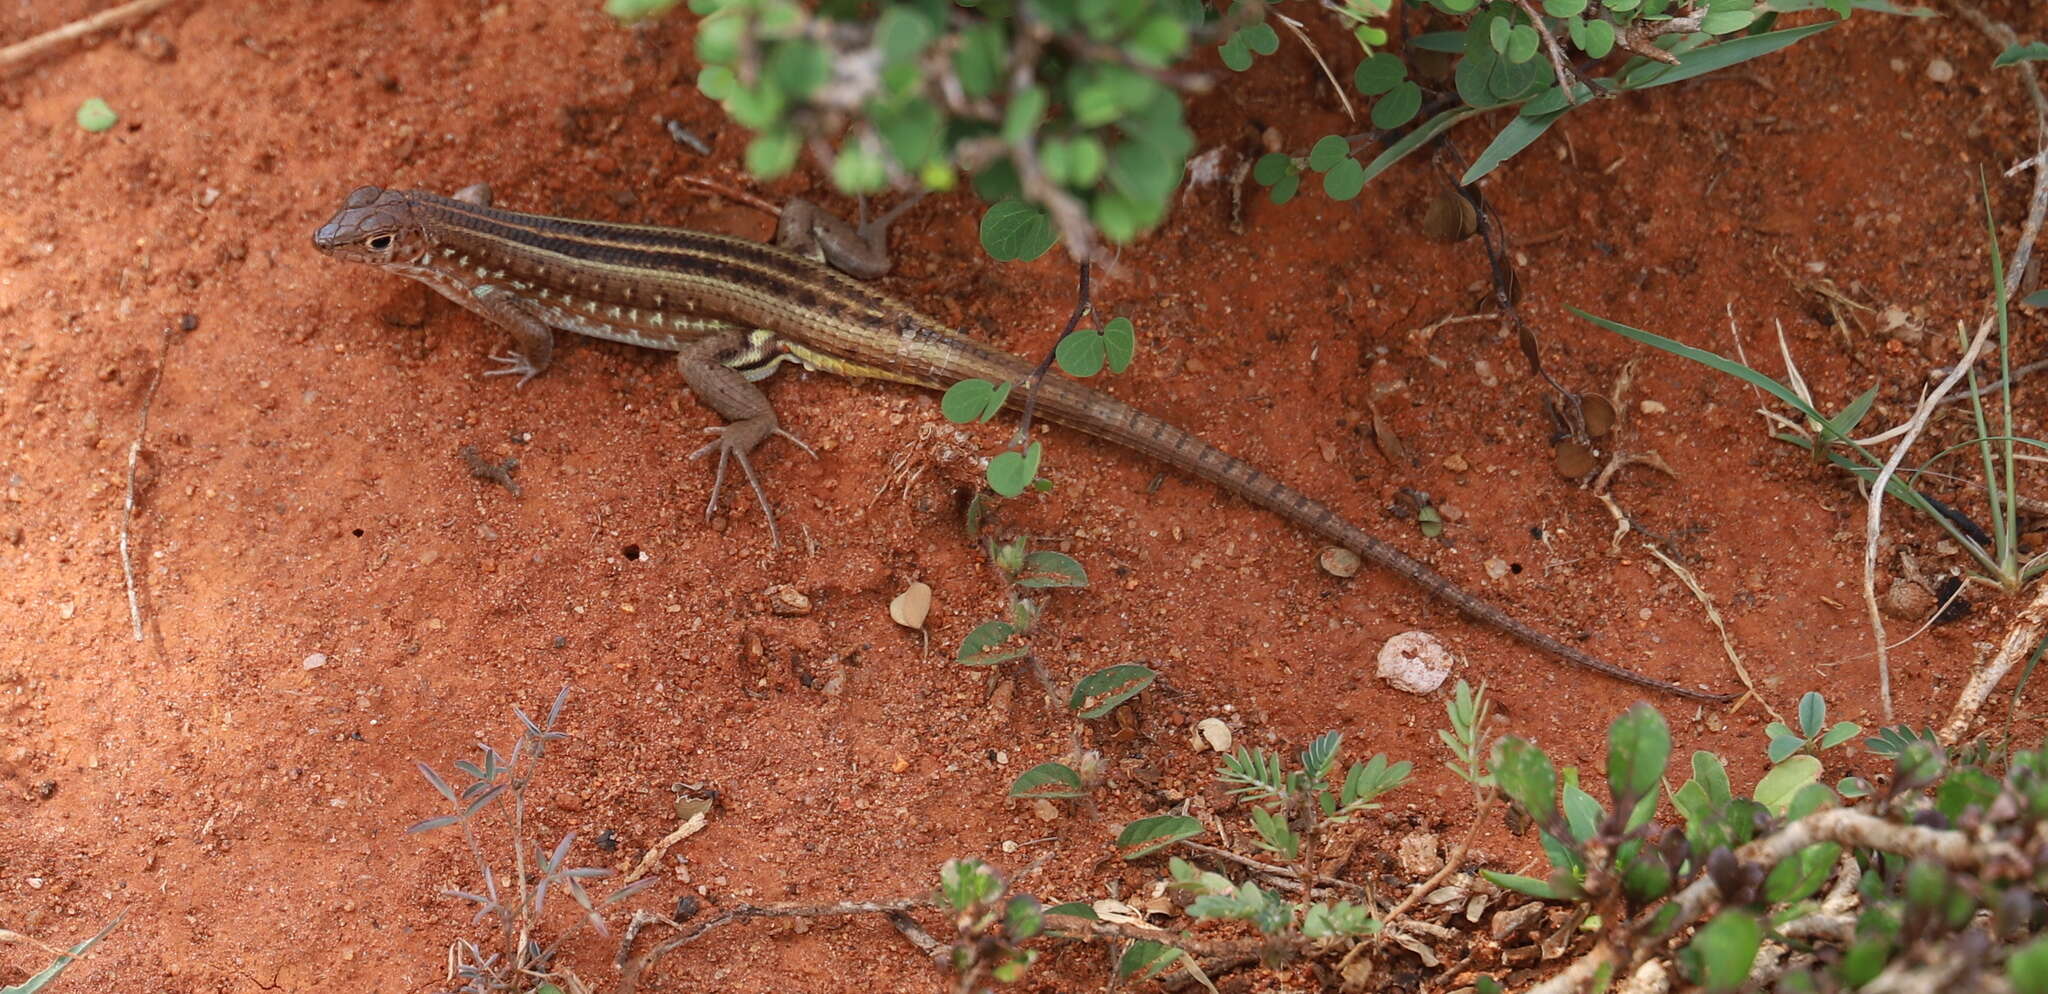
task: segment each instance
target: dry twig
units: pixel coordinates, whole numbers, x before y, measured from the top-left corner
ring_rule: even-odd
[[[166,327],[162,333],[156,368],[141,404],[136,436],[129,449],[127,462],[126,487],[118,541],[133,632],[133,641],[142,642],[145,638],[143,617],[140,609],[132,557],[130,536],[135,507],[136,481],[139,458],[146,436],[153,402],[161,383],[174,333],[173,327]]]
[[[173,0],[134,0],[128,3],[71,23],[0,50],[0,69],[14,65],[57,45],[118,24],[141,17],[169,4]]]

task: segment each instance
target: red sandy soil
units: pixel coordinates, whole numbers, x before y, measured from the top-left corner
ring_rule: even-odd
[[[1443,702],[1393,691],[1371,674],[1382,639],[1418,627],[1445,638],[1498,701],[1497,731],[1537,738],[1563,763],[1599,770],[1605,724],[1642,693],[1546,659],[1374,570],[1340,581],[1315,568],[1318,542],[1238,500],[1067,432],[1049,434],[1052,496],[1006,507],[1002,522],[1086,563],[1094,587],[1051,597],[1040,657],[1059,685],[1113,662],[1147,661],[1163,675],[1120,722],[1089,731],[1109,770],[1096,802],[1047,822],[1003,794],[1017,773],[1066,750],[1070,724],[1027,673],[961,668],[952,647],[1002,605],[1002,586],[961,530],[964,496],[1008,429],[946,426],[931,395],[787,373],[769,391],[820,460],[770,445],[762,462],[796,548],[774,553],[751,501],[706,526],[707,466],[682,460],[714,417],[687,395],[666,355],[578,340],[524,390],[481,375],[498,333],[412,284],[316,254],[308,235],[360,183],[450,190],[486,178],[509,207],[768,235],[770,218],[694,191],[690,174],[733,184],[745,135],[692,87],[691,17],[624,31],[588,2],[178,3],[137,27],[57,50],[0,79],[0,734],[0,926],[66,946],[125,911],[125,923],[57,986],[72,991],[439,990],[453,940],[484,935],[445,889],[481,886],[457,833],[403,833],[442,809],[414,763],[448,767],[573,685],[560,741],[534,790],[536,839],[577,831],[577,863],[626,867],[675,827],[678,784],[719,791],[709,828],[670,851],[640,907],[917,894],[949,857],[977,856],[1014,871],[1047,859],[1025,888],[1060,901],[1138,892],[1164,871],[1114,858],[1114,832],[1183,798],[1237,830],[1192,726],[1221,716],[1245,743],[1295,750],[1323,729],[1416,764],[1416,778],[1345,842],[1344,870],[1401,892],[1394,841],[1420,828],[1454,840],[1474,815],[1436,740]],[[1884,385],[1869,424],[1895,424],[1984,311],[1990,282],[1978,177],[1988,175],[2008,248],[2024,208],[2033,123],[2013,71],[1988,68],[1996,47],[1965,22],[1864,16],[1809,43],[1716,77],[1578,111],[1484,186],[1517,240],[1525,309],[1561,382],[1604,394],[1634,363],[1619,448],[1661,455],[1675,475],[1629,467],[1611,489],[1637,530],[1620,540],[1600,498],[1552,471],[1543,390],[1496,321],[1422,327],[1485,308],[1481,250],[1426,241],[1417,222],[1444,180],[1420,157],[1341,204],[1313,192],[1279,208],[1250,188],[1236,235],[1227,185],[1189,189],[1166,227],[1125,251],[1095,300],[1139,323],[1141,361],[1111,389],[1271,469],[1514,613],[1647,673],[1725,689],[1737,682],[1698,600],[1643,549],[1646,535],[1668,541],[1718,605],[1765,702],[1786,713],[1804,690],[1824,690],[1837,718],[1882,725],[1860,583],[1862,500],[1842,478],[1768,437],[1757,394],[1577,321],[1568,304],[1779,369],[1777,327],[1825,407]],[[997,265],[977,251],[975,202],[934,197],[898,223],[891,290],[1010,350],[1039,355],[1071,308],[1073,269],[1056,252],[1032,265]],[[947,982],[887,925],[863,919],[736,924],[667,957],[644,990],[937,990]],[[1270,127],[1293,149],[1347,125],[1305,50],[1293,44],[1192,107],[1203,150],[1222,146],[1226,176]],[[1898,721],[1936,725],[2016,602],[1975,593],[1976,610],[1891,654]],[[1763,711],[1660,700],[1681,749],[1723,751],[1744,784],[1763,771]],[[133,534],[146,638],[133,640],[118,548],[128,455],[166,326],[173,334],[143,453]],[[1965,565],[1932,526],[1893,509],[1880,570],[1888,587],[1908,551],[1932,574]],[[1824,277],[1863,303],[1906,310],[1925,337],[1837,326],[1799,282]],[[18,40],[93,12],[87,0],[20,0],[0,7],[0,39]],[[929,641],[890,622],[888,601],[913,580],[935,588]],[[1100,990],[1102,952],[1065,950],[1037,985]],[[1421,490],[1458,512],[1441,542],[1396,513],[1401,489]],[[585,935],[564,960],[599,991],[612,987],[615,943]],[[1475,847],[1484,865],[1521,869],[1534,850],[1490,819]],[[517,464],[522,497],[469,476],[462,445]],[[84,133],[72,113],[98,95],[122,114],[113,131]],[[47,954],[0,946],[0,984],[33,974]],[[679,119],[714,144],[707,158],[673,142],[656,118]],[[760,190],[844,203],[810,173]],[[1408,450],[1397,465],[1374,446],[1370,403]],[[1992,8],[2038,38],[2048,14],[2016,0]],[[2020,314],[2017,354],[2038,358],[2048,335]],[[2037,688],[2019,702],[2022,741],[2041,733]],[[810,599],[807,615],[771,611],[778,584]],[[1954,407],[1922,451],[1968,436]],[[1468,158],[1491,134],[1483,123],[1456,134]],[[2040,385],[2017,395],[2038,430]]]

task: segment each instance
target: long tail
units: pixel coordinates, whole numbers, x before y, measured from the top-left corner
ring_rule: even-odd
[[[1576,666],[1635,685],[1699,701],[1728,701],[1736,695],[1708,693],[1637,673],[1588,654],[1526,624],[1392,546],[1358,528],[1330,508],[1241,459],[1231,456],[1189,431],[1073,381],[1048,376],[1041,387],[1037,410],[1052,420],[1137,451],[1210,482],[1354,552],[1362,558],[1401,575],[1471,617]],[[1024,392],[1020,385],[1012,399]]]

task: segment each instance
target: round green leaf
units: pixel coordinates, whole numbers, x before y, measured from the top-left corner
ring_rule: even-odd
[[[886,166],[878,152],[863,142],[853,142],[841,148],[830,172],[835,184],[841,190],[848,193],[865,193],[878,191],[887,185]]]
[[[1269,153],[1257,160],[1253,169],[1253,179],[1264,186],[1273,187],[1289,175],[1293,168],[1293,160],[1289,156],[1279,153]]]
[[[1218,49],[1224,64],[1233,71],[1242,72],[1250,68],[1254,58],[1241,33],[1235,34]]]
[[[1544,0],[1543,5],[1544,11],[1551,16],[1560,18],[1576,16],[1584,11],[1588,5],[1587,0]]]
[[[787,95],[800,100],[808,97],[828,78],[830,71],[830,58],[823,46],[807,39],[794,39],[775,46],[767,61],[768,74]]]
[[[1018,199],[1010,198],[993,203],[984,215],[980,227],[980,241],[990,256],[1000,261],[1030,261],[1041,257],[1057,240],[1048,213],[1043,209]]]
[[[933,38],[935,31],[930,21],[921,11],[909,5],[892,5],[885,8],[876,23],[875,35],[887,63],[901,63],[914,59]]]
[[[733,70],[725,66],[711,66],[704,69],[697,78],[697,86],[704,95],[713,100],[722,102],[737,89],[737,77]]]
[[[1371,116],[1374,126],[1382,130],[1389,130],[1405,124],[1412,120],[1420,110],[1422,99],[1420,87],[1412,81],[1402,81],[1375,102]]]
[[[1610,21],[1596,17],[1585,22],[1584,39],[1581,48],[1587,56],[1596,59],[1603,58],[1612,52],[1616,41],[1615,29]]]
[[[1261,22],[1240,30],[1237,35],[1244,39],[1250,49],[1260,55],[1272,55],[1277,51],[1279,40],[1275,29],[1269,24]]]
[[[939,108],[927,100],[912,97],[885,111],[872,111],[870,117],[892,156],[907,170],[917,171],[937,152],[943,120]]]
[[[1488,40],[1493,51],[1497,53],[1506,53],[1509,44],[1513,26],[1507,17],[1501,16],[1495,16],[1488,19],[1487,24]]]
[[[1724,35],[1746,28],[1756,19],[1756,11],[1747,9],[1713,10],[1706,15],[1701,23],[1701,30],[1712,35]]]
[[[1133,324],[1128,318],[1118,317],[1111,320],[1102,330],[1108,368],[1113,373],[1121,373],[1129,367],[1135,352],[1135,333]]]
[[[729,13],[705,18],[699,22],[695,42],[696,53],[701,63],[707,66],[729,64],[738,58],[745,35],[746,23],[743,18]]]
[[[1342,201],[1354,198],[1361,191],[1365,181],[1364,167],[1353,158],[1346,158],[1324,175],[1324,192],[1333,199]]]
[[[1540,46],[1540,36],[1532,25],[1516,25],[1510,30],[1507,48],[1503,54],[1509,62],[1519,64],[1527,62],[1535,56]]]
[[[967,379],[956,383],[943,394],[941,400],[942,413],[949,421],[959,424],[969,424],[984,421],[999,411],[1005,394],[991,381],[979,379]]]
[[[1361,61],[1354,74],[1354,86],[1362,93],[1369,95],[1378,95],[1386,92],[1406,78],[1407,67],[1399,57],[1389,52],[1379,52]]]
[[[777,177],[789,171],[794,165],[801,147],[801,140],[793,130],[777,128],[759,133],[749,142],[745,154],[745,162],[748,172],[757,178],[766,179]]]
[[[738,89],[724,102],[724,107],[734,120],[750,130],[765,131],[781,123],[787,100],[780,88],[770,81],[762,80],[753,87]]]
[[[986,21],[959,34],[958,45],[953,54],[953,65],[964,93],[971,98],[982,98],[996,91],[1007,55],[1007,34],[1000,22]]]
[[[1762,931],[1758,921],[1746,912],[1725,909],[1697,932],[1687,950],[1687,957],[1696,967],[1697,981],[1710,992],[1733,991],[1741,987],[1747,977],[1761,943]]]
[[[1023,453],[1013,450],[1000,453],[991,460],[985,473],[991,488],[1003,497],[1015,497],[1024,492],[1035,478],[1042,455],[1042,443],[1032,442]]]
[[[1005,109],[1002,132],[1005,142],[1014,145],[1019,144],[1039,127],[1049,103],[1049,98],[1043,87],[1031,86],[1015,95]]]
[[[1276,205],[1285,204],[1295,196],[1299,189],[1300,177],[1298,173],[1291,172],[1273,186],[1269,194],[1269,199]]]
[[[1068,374],[1080,378],[1094,376],[1102,370],[1107,359],[1101,334],[1091,329],[1082,329],[1064,336],[1055,347],[1055,358],[1060,368]]]
[[[76,122],[79,127],[89,132],[97,133],[111,129],[118,120],[118,115],[104,99],[97,97],[86,99],[76,111]]]
[[[1343,136],[1331,134],[1320,138],[1312,148],[1308,158],[1308,167],[1318,172],[1326,172],[1349,155],[1350,149],[1349,144]]]
[[[1158,13],[1144,21],[1128,39],[1124,47],[1136,62],[1156,68],[1165,68],[1180,58],[1187,49],[1190,39],[1187,25],[1170,14]]]

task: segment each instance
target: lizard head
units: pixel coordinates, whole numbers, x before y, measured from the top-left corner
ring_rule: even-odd
[[[340,210],[313,234],[313,245],[327,255],[382,266],[411,263],[427,251],[430,242],[423,228],[413,217],[413,205],[406,193],[364,185],[351,193]]]

